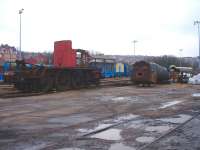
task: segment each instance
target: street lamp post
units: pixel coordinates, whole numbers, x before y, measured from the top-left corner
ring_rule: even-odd
[[[135,55],[135,44],[139,41],[135,40],[133,41],[134,47],[134,57]]]
[[[200,67],[200,21],[194,21],[194,25],[197,25],[198,30],[198,34],[199,46],[199,69]]]
[[[21,14],[23,13],[24,9],[23,8],[19,10],[20,20],[20,27],[19,40],[19,45],[20,57],[20,61],[22,59],[21,50]]]

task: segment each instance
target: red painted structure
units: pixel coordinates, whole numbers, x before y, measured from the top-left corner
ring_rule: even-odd
[[[53,59],[54,57],[53,65],[57,67],[68,67],[72,68],[76,67],[76,50],[72,49],[72,41],[68,40],[63,40],[65,41],[56,41],[54,44],[54,50]]]

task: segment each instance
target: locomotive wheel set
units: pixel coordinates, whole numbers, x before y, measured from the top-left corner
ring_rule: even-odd
[[[21,67],[18,72],[15,73],[13,82],[16,88],[21,91],[28,92],[47,92],[56,89],[57,91],[61,91],[69,89],[74,89],[89,86],[93,84],[98,86],[100,77],[98,72],[92,69],[88,68],[57,68],[39,67],[33,68],[35,67],[34,65],[32,69],[25,67]]]
[[[17,66],[12,81],[16,89],[25,92],[47,92],[55,89],[57,91],[62,91],[70,89],[74,89],[87,87],[93,85],[100,85],[101,73],[98,69],[93,67],[89,67],[89,61],[92,58],[89,56],[87,51],[79,49],[72,49],[72,42],[68,40],[66,41],[58,41],[54,43],[53,65],[49,66],[44,66],[29,64],[27,64],[23,61],[16,61]],[[149,63],[144,61],[140,61],[135,63],[132,67],[132,73],[130,77],[132,82],[135,84],[152,84],[158,83],[169,80],[169,73],[166,68],[162,67],[157,64],[153,63]],[[81,54],[77,55],[77,53],[78,52]],[[77,59],[78,58],[81,60],[77,61]],[[76,63],[79,62],[79,64]]]
[[[68,40],[66,41],[58,41],[54,43],[54,51],[53,58],[54,56],[54,61],[52,66],[42,66],[30,64],[27,64],[23,61],[17,61],[16,63],[17,65],[15,73],[13,77],[13,82],[15,87],[19,90],[25,92],[47,92],[56,89],[57,91],[61,91],[69,89],[73,89],[90,86],[91,85],[98,85],[100,80],[100,72],[93,68],[88,67],[87,65],[89,57],[87,51],[78,49],[72,49],[72,42]],[[79,64],[77,64],[77,56],[78,58],[77,52],[81,53],[79,59]]]

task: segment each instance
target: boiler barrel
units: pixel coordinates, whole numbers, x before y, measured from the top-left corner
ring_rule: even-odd
[[[151,67],[151,69],[155,71],[157,75],[158,82],[168,81],[170,77],[169,78],[169,73],[167,69],[167,68],[161,66],[155,63],[150,63]]]

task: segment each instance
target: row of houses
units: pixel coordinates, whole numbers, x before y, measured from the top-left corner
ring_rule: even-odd
[[[31,52],[33,53],[27,52],[22,52],[22,57],[25,61],[26,63],[33,64],[47,64],[45,65],[49,64],[52,64],[52,54],[50,53],[35,53]]]
[[[11,46],[7,45],[9,44],[1,44],[0,47],[0,65],[2,65],[6,62],[14,62],[18,59],[20,59],[20,54],[18,50],[15,47]],[[52,57],[50,53],[38,53],[26,52],[22,52],[21,55],[24,60],[28,63],[33,64],[48,64],[52,62]]]
[[[18,60],[19,54],[16,48],[8,45],[6,43],[5,45],[1,44],[0,49],[0,64],[4,64],[2,63],[6,62],[10,61],[8,62],[14,62],[17,58]]]

